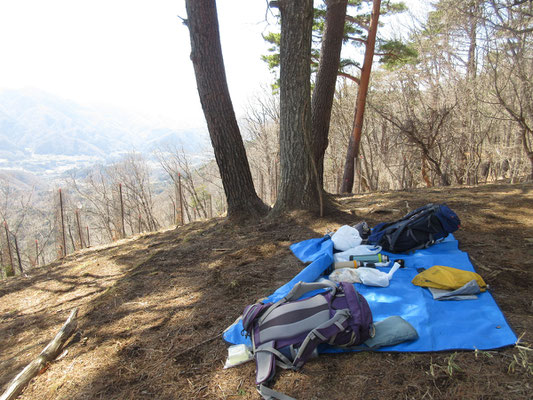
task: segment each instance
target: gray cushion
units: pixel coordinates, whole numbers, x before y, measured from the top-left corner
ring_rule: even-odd
[[[375,329],[375,335],[363,343],[372,349],[380,348],[381,347],[395,345],[406,341],[418,339],[418,334],[412,325],[399,316],[391,316],[379,322],[374,323]]]

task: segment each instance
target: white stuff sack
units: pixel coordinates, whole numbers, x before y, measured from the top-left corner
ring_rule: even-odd
[[[338,253],[333,253],[334,262],[350,261],[350,256],[375,255],[379,253],[383,250],[381,246],[371,245],[359,245],[354,247]]]
[[[361,267],[356,270],[358,276],[362,284],[369,286],[386,287],[389,287],[389,282],[392,278],[395,272],[400,268],[400,264],[395,262],[391,270],[387,273],[377,270],[379,269],[371,268]]]
[[[329,275],[329,279],[336,282],[362,283],[357,272],[355,268],[341,268],[335,270]]]
[[[362,240],[358,230],[352,227],[347,225],[343,225],[332,235],[331,239],[336,250],[344,251],[357,246],[361,244]]]

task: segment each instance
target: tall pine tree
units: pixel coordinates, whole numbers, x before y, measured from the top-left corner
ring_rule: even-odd
[[[261,215],[267,211],[267,207],[256,194],[254,187],[247,157],[228,89],[220,41],[218,20],[215,0],[186,0],[186,5],[191,43],[191,59],[193,64],[201,103],[206,120],[216,160],[220,173],[228,205],[228,217],[243,217]]]

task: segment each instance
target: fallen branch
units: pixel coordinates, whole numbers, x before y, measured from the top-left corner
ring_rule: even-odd
[[[56,335],[54,339],[48,344],[35,360],[34,360],[29,364],[9,383],[8,388],[2,395],[0,400],[11,400],[16,398],[33,377],[34,377],[51,361],[58,355],[63,345],[76,329],[77,325],[76,317],[77,317],[78,308],[75,308],[71,313],[67,320],[61,329]]]
[[[471,260],[472,261],[476,264],[475,267],[478,267],[486,271],[494,272],[495,270],[494,268],[490,268],[486,266],[479,261],[470,254],[469,256]]]

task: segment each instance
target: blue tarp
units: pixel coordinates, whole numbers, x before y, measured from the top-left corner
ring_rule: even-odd
[[[459,250],[457,240],[450,234],[443,242],[434,245],[427,249],[419,250],[409,255],[391,255],[393,259],[400,258],[405,259],[405,267],[398,270],[391,281],[389,287],[383,288],[355,284],[357,290],[367,299],[376,322],[394,315],[399,315],[410,323],[418,331],[419,339],[393,346],[381,348],[379,351],[422,352],[465,349],[470,350],[488,350],[516,344],[517,337],[508,324],[489,291],[479,294],[477,300],[451,301],[435,301],[428,289],[413,285],[411,281],[417,273],[417,268],[429,268],[434,265],[443,265],[470,271],[475,271],[467,253]],[[327,234],[324,238],[308,240],[291,245],[291,250],[300,260],[311,263],[286,284],[274,292],[267,300],[273,302],[282,298],[299,281],[312,282],[322,277],[323,272],[332,264],[333,245],[330,238]],[[242,323],[238,322],[224,333],[224,339],[231,344],[250,344],[249,340],[242,335]],[[320,348],[320,352],[340,352],[348,350],[325,346]],[[388,272],[389,268],[381,268],[383,272]]]

